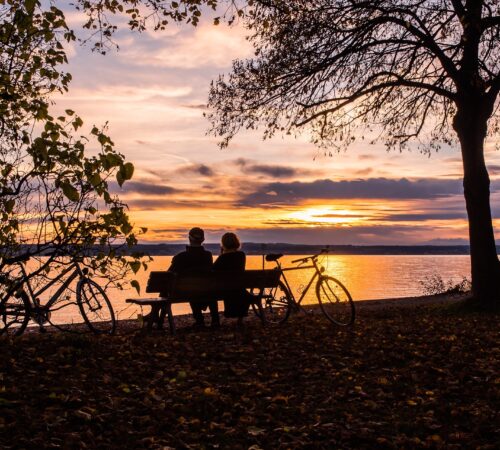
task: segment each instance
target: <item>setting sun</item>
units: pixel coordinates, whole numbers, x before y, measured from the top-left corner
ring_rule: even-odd
[[[292,219],[308,222],[313,226],[319,226],[325,224],[347,225],[362,222],[365,216],[353,210],[341,209],[337,209],[333,207],[320,206],[318,207],[309,207],[303,210],[292,213],[288,216]]]

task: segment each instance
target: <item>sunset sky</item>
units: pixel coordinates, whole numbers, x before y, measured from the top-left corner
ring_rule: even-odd
[[[208,242],[217,242],[224,231],[235,230],[245,242],[280,242],[326,244],[467,244],[467,226],[461,185],[462,167],[459,149],[444,149],[429,156],[421,154],[417,148],[403,153],[386,151],[382,143],[371,145],[360,141],[347,151],[327,156],[309,143],[307,131],[298,140],[277,138],[263,142],[259,130],[239,135],[228,149],[220,151],[214,138],[205,135],[210,123],[203,117],[211,79],[230,70],[232,59],[250,57],[251,49],[241,28],[215,27],[205,20],[197,27],[172,25],[166,32],[131,33],[124,28],[114,38],[120,49],[103,56],[91,52],[89,47],[71,46],[68,51],[70,62],[68,69],[73,76],[70,92],[57,100],[57,109],[73,108],[84,120],[86,129],[109,122],[109,131],[118,149],[136,166],[135,179],[116,192],[128,203],[134,223],[149,229],[142,242],[183,242],[188,228],[196,225],[205,228]],[[487,143],[487,160],[492,181],[492,204],[497,240],[500,236],[500,156],[492,141]],[[68,12],[68,22],[77,28],[80,18],[76,13]]]

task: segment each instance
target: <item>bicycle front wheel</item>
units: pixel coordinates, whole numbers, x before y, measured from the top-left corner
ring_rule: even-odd
[[[24,331],[30,319],[30,305],[29,300],[25,292],[21,292],[17,297],[13,295],[0,300],[0,335],[17,336],[21,335]]]
[[[85,322],[92,332],[99,334],[113,334],[116,326],[115,315],[111,304],[104,290],[95,282],[87,278],[81,278],[77,286],[77,301],[80,311]]]
[[[288,318],[290,314],[292,305],[292,300],[291,295],[284,283],[280,281],[277,287],[262,289],[258,296],[261,307],[260,310],[254,303],[252,306],[256,315],[264,321],[273,324],[279,324],[285,322]]]
[[[344,285],[339,281],[332,277],[324,276],[319,279],[316,288],[316,294],[321,308],[326,317],[335,324],[341,326],[348,326],[353,324],[355,319],[355,310],[353,301],[350,294]]]

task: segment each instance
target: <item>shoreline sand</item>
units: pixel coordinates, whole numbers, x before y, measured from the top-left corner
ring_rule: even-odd
[[[371,300],[363,300],[355,301],[356,315],[359,317],[371,311],[387,309],[414,308],[421,306],[437,306],[446,304],[450,305],[459,302],[468,298],[468,294],[437,294],[437,295],[395,298],[390,298]],[[116,333],[119,334],[137,332],[141,332],[142,326],[138,319],[117,319]],[[181,314],[174,316],[177,331],[188,328],[193,324],[192,314]],[[85,332],[89,330],[84,323],[74,324],[62,325],[66,331],[81,332]],[[221,324],[222,328],[236,327],[236,319],[225,319],[221,313]],[[306,305],[305,309],[316,314],[322,314],[319,305]],[[26,329],[25,334],[32,334],[38,332],[38,327],[35,325],[31,325]],[[250,311],[249,315],[245,320],[246,323],[250,323],[260,320]],[[51,326],[46,327],[47,332],[57,332],[61,331],[57,327]],[[209,313],[205,313],[205,320],[208,325],[210,322]],[[169,333],[168,325],[166,323],[163,332]],[[145,308],[144,313],[148,312],[150,308]]]

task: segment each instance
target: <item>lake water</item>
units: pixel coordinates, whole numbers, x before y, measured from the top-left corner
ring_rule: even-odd
[[[362,255],[330,255],[321,258],[322,264],[326,268],[326,273],[338,279],[347,287],[355,301],[405,297],[423,295],[423,289],[420,282],[434,275],[440,275],[445,282],[449,280],[459,282],[465,276],[470,279],[470,257],[466,255]],[[118,319],[136,318],[141,311],[139,307],[125,303],[126,298],[142,297],[151,295],[144,292],[148,276],[150,271],[166,270],[170,266],[171,256],[156,256],[150,264],[147,272],[141,271],[135,277],[141,284],[142,291],[139,296],[135,290],[119,291],[114,289],[108,293]],[[306,270],[286,272],[289,282],[295,291],[294,293],[297,298],[312,276],[312,270]],[[54,313],[53,321],[60,323],[82,322],[76,307]],[[247,256],[247,269],[261,269],[263,265],[262,256]],[[191,312],[188,304],[173,305],[174,314],[182,314]],[[300,258],[300,254],[281,257],[283,267],[292,266],[291,261]],[[305,298],[304,303],[316,303],[314,286]],[[265,263],[265,269],[274,267],[273,263]]]
[[[466,255],[357,255],[330,255],[321,259],[327,273],[341,281],[348,289],[354,300],[372,300],[386,298],[398,298],[422,295],[424,290],[419,282],[435,275],[440,275],[445,282],[449,280],[460,282],[464,276],[470,278],[470,257]],[[170,266],[171,256],[155,256],[153,262],[149,264],[148,272],[141,271],[136,277],[141,285],[142,291],[140,296],[136,291],[114,291],[109,295],[119,319],[134,318],[140,313],[140,308],[125,303],[126,298],[149,296],[144,291],[150,271],[159,270],[165,270]],[[311,268],[303,270],[287,272],[286,276],[297,298],[310,279],[313,272]],[[263,265],[262,257],[250,255],[247,259],[247,269],[261,269]],[[189,305],[185,304],[173,305],[174,314],[184,314],[190,312]],[[280,260],[283,267],[292,266],[291,261],[300,258],[300,255],[285,256]],[[304,300],[305,304],[310,303],[316,303],[315,290],[310,288]],[[265,263],[264,268],[269,269],[274,267],[274,263]]]

